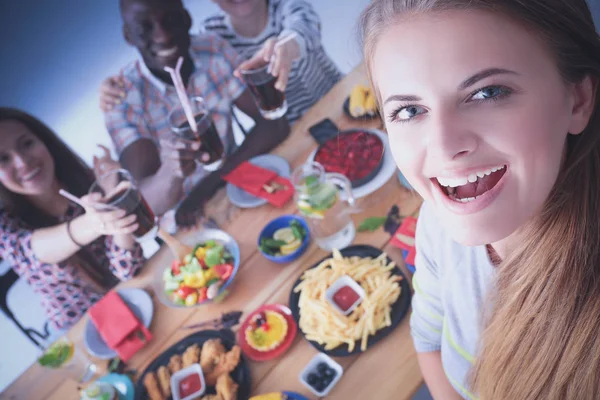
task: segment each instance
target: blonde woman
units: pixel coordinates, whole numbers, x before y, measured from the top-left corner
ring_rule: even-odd
[[[597,88],[600,75],[600,44],[586,0],[374,0],[362,16],[364,55],[389,136],[394,157],[400,169],[425,200],[417,231],[417,267],[411,326],[421,370],[435,399],[597,399],[600,394],[600,217],[600,101]]]

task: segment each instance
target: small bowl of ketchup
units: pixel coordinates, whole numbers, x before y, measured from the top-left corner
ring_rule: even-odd
[[[346,316],[352,313],[356,307],[360,304],[366,295],[364,290],[357,282],[347,275],[344,275],[337,279],[327,290],[325,294],[327,300],[337,311]]]
[[[177,372],[171,376],[171,388],[173,400],[189,400],[197,398],[201,396],[205,393],[206,387],[205,381],[202,369],[199,364],[194,364]]]

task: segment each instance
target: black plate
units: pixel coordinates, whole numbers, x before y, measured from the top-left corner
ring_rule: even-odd
[[[344,114],[353,120],[360,121],[368,121],[380,118],[379,112],[377,112],[373,115],[370,115],[366,114],[362,116],[358,117],[354,117],[350,112],[350,108],[349,107],[350,103],[350,99],[351,98],[347,97],[343,105]]]
[[[318,153],[322,146],[329,141],[340,135],[349,134],[357,132],[363,132],[372,135],[376,136],[378,140],[382,143],[384,153],[382,153],[380,160],[376,167],[368,174],[365,177],[351,181],[351,187],[355,189],[362,186],[366,184],[375,178],[380,171],[383,165],[385,155],[386,147],[381,138],[377,135],[370,129],[358,129],[351,129],[339,132],[336,136],[331,138],[319,145],[319,146],[314,154],[313,161],[315,160]],[[325,172],[331,172],[330,170]]]
[[[393,304],[391,312],[391,325],[382,329],[377,331],[375,335],[369,336],[367,344],[367,350],[392,332],[395,327],[403,320],[410,306],[411,298],[411,294],[408,280],[397,266],[391,271],[395,275],[399,275],[404,278],[400,281],[401,293],[399,299]],[[343,257],[348,257],[355,256],[377,258],[383,251],[368,245],[354,245],[346,248],[340,251]],[[356,343],[353,351],[349,353],[347,345],[343,344],[332,350],[325,350],[324,346],[312,341],[308,342],[319,351],[334,357],[341,357],[361,353],[360,343]],[[300,293],[294,293],[293,288],[289,300],[289,306],[296,321],[300,332],[304,335],[300,327],[299,301]],[[315,268],[323,261],[333,256],[329,255],[308,269]],[[292,287],[295,288],[301,281],[302,274]],[[392,261],[387,257],[388,263]]]
[[[235,334],[229,330],[204,330],[192,334],[172,346],[160,355],[146,368],[137,381],[135,389],[135,400],[144,400],[148,399],[147,391],[143,383],[144,376],[149,372],[156,372],[160,366],[167,366],[171,357],[176,354],[181,354],[185,351],[187,347],[193,344],[197,344],[201,347],[206,340],[220,338],[226,350],[230,350],[235,343]],[[237,400],[246,400],[250,397],[251,387],[251,377],[249,367],[242,354],[239,363],[235,370],[230,373],[231,377],[239,386]],[[214,387],[207,387],[206,394],[216,394]]]

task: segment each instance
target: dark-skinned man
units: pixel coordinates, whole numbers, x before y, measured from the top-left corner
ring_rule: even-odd
[[[180,0],[120,0],[124,39],[138,50],[142,59],[126,66],[122,72],[126,94],[123,102],[112,110],[105,113],[106,124],[123,167],[130,171],[139,184],[144,196],[157,215],[162,215],[176,207],[175,219],[179,226],[191,226],[196,223],[204,204],[223,183],[222,177],[242,162],[252,157],[269,151],[285,139],[290,132],[286,118],[270,122],[262,117],[251,95],[242,82],[234,76],[234,71],[241,61],[235,51],[222,39],[209,33],[192,37],[189,33],[192,23],[191,18]],[[172,134],[168,121],[169,112],[180,103],[166,67],[174,68],[180,55],[184,58],[181,74],[189,97],[200,96],[204,98],[216,128],[225,146],[226,160],[218,171],[208,173],[194,161],[205,157],[199,153],[200,143],[182,139]],[[235,144],[232,129],[232,104],[253,119],[256,124],[239,148]]]

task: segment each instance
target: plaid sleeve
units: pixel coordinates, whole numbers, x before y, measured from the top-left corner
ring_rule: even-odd
[[[432,225],[429,221],[431,211],[424,205],[420,213],[417,224],[416,239],[417,254],[416,259],[416,271],[413,277],[413,287],[415,291],[412,302],[412,313],[410,321],[412,338],[417,352],[427,352],[440,351],[441,345],[444,313],[440,296],[441,286],[440,273],[432,254],[435,248],[431,235],[430,229]]]
[[[121,104],[117,105],[111,110],[105,113],[105,124],[118,154],[120,155],[124,149],[139,139],[146,138],[153,139],[148,127],[144,115],[144,109],[141,91],[126,80],[125,85],[126,97]]]
[[[215,75],[214,77],[220,84],[219,91],[233,100],[237,99],[246,89],[245,83],[232,74],[235,70],[243,60],[243,59],[229,43],[217,35],[210,35],[213,43],[214,52],[220,56],[213,59],[213,67],[209,72]]]
[[[299,44],[302,58],[309,52],[321,47],[321,23],[319,17],[311,5],[311,4],[303,0],[282,0],[278,12],[278,17],[282,22],[283,29],[279,36],[280,38],[285,37],[293,33],[298,35],[296,39]]]

